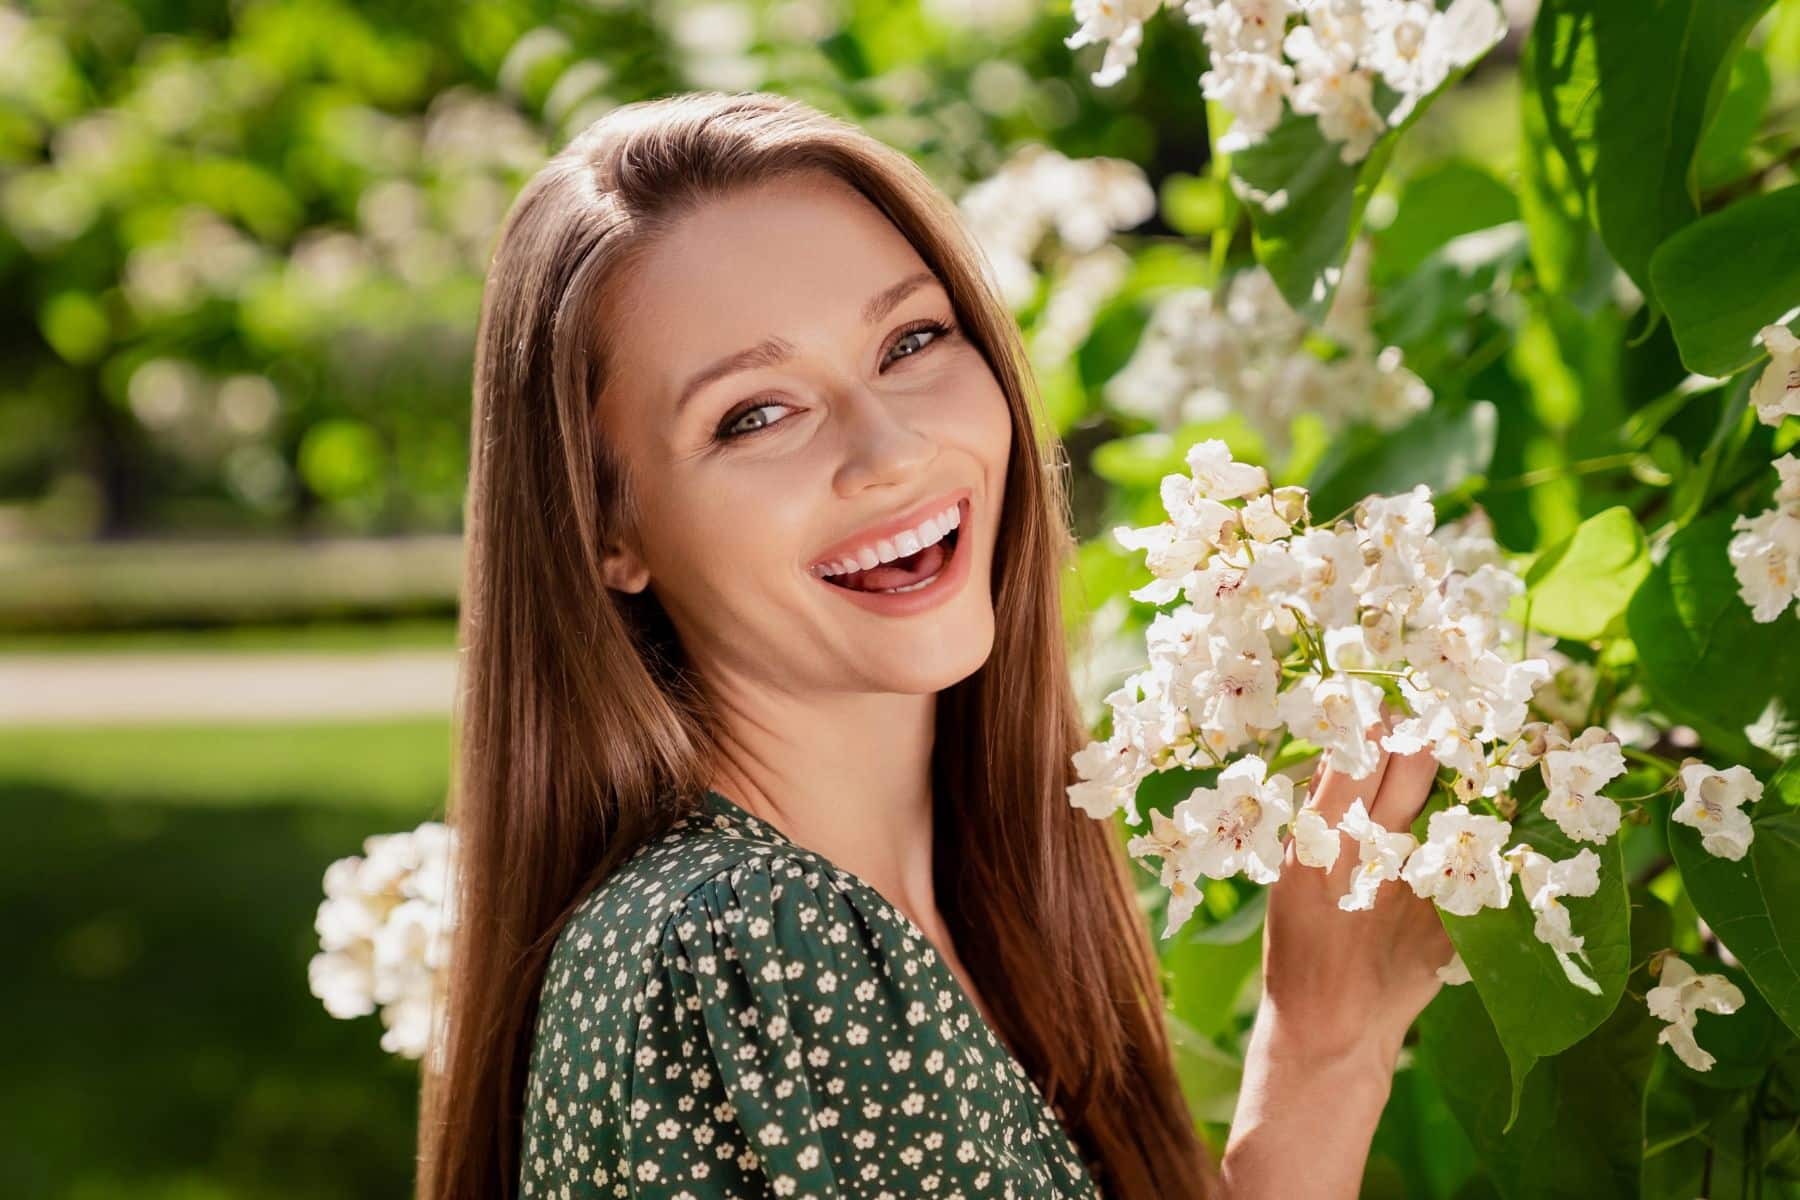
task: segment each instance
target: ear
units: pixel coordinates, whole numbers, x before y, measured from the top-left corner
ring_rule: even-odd
[[[608,544],[603,551],[601,567],[603,581],[606,586],[622,591],[633,593],[642,591],[649,582],[648,569],[634,551],[622,545]]]

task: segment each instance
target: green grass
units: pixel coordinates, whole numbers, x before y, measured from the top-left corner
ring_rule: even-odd
[[[456,623],[444,618],[407,618],[384,621],[326,621],[297,624],[256,624],[193,628],[160,628],[114,631],[0,632],[0,653],[35,653],[281,651],[349,652],[394,649],[455,649]]]
[[[26,782],[125,804],[155,797],[175,799],[184,807],[254,807],[304,801],[310,806],[388,814],[441,811],[449,780],[451,744],[449,718],[417,718],[359,723],[255,724],[207,726],[177,724],[39,728],[0,728],[0,784]]]
[[[359,725],[7,731],[0,739],[0,818],[14,835],[0,875],[0,945],[9,985],[0,991],[0,1016],[9,1032],[0,1055],[0,1158],[7,1197],[89,1200],[306,1200],[343,1197],[393,1198],[411,1194],[418,1079],[416,1065],[380,1051],[378,1019],[333,1020],[307,988],[306,964],[318,946],[312,923],[328,862],[359,851],[367,835],[407,828],[443,812],[449,741],[447,721]]]

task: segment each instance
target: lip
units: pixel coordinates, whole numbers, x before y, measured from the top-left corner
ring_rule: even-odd
[[[970,513],[966,504],[971,495],[971,489],[965,486],[939,495],[897,515],[866,527],[850,537],[842,540],[814,557],[807,570],[826,562],[847,557],[857,550],[914,528],[927,518],[945,510],[953,504],[964,505],[963,518],[967,518]]]
[[[886,616],[907,616],[939,607],[956,595],[971,572],[974,547],[969,532],[973,504],[965,497],[957,501],[961,514],[955,545],[949,560],[929,584],[915,591],[899,593],[862,592],[842,587],[822,578],[814,577],[819,585],[865,610]],[[931,515],[929,509],[922,515]]]

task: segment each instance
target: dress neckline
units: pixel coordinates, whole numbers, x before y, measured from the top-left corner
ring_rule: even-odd
[[[744,825],[755,832],[812,856],[864,892],[907,934],[932,951],[932,964],[952,986],[955,994],[998,1049],[1017,1065],[1029,1081],[1029,1072],[1024,1072],[1010,1046],[999,1033],[950,967],[942,952],[909,915],[866,880],[834,862],[822,853],[800,844],[772,824],[716,790],[709,788],[704,793],[708,810]]]

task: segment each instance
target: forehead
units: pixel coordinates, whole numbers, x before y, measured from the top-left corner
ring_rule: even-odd
[[[814,173],[747,187],[705,202],[678,220],[630,271],[615,319],[616,368],[638,401],[672,409],[678,390],[694,370],[773,335],[804,349],[808,343],[829,346],[862,332],[861,308],[872,295],[925,265],[903,234],[859,192],[832,177]]]

